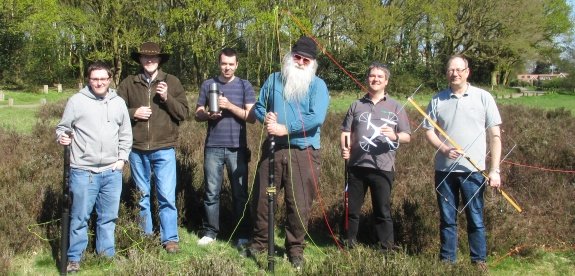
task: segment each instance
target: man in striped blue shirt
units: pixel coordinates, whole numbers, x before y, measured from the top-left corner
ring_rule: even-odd
[[[204,183],[205,193],[204,197],[205,219],[203,225],[203,236],[198,242],[199,246],[214,243],[219,231],[220,192],[222,187],[224,166],[226,167],[231,186],[235,224],[239,223],[237,235],[237,244],[239,248],[248,242],[251,229],[251,220],[247,206],[248,196],[248,169],[249,157],[246,134],[246,121],[252,123],[256,121],[253,117],[247,118],[255,101],[255,94],[250,82],[235,76],[235,72],[238,67],[237,53],[234,49],[226,48],[221,51],[219,58],[220,75],[202,82],[196,108],[195,117],[197,121],[207,121],[207,135],[205,140],[204,157]],[[217,113],[207,109],[210,90],[216,87],[219,91],[217,101],[218,109]]]

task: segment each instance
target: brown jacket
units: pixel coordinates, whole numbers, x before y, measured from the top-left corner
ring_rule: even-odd
[[[143,74],[133,75],[129,76],[122,81],[118,87],[118,93],[126,102],[131,120],[133,137],[133,149],[140,150],[154,150],[173,147],[177,144],[179,123],[188,117],[188,104],[185,92],[178,78],[159,70],[156,78],[149,86],[146,80],[142,78]],[[148,121],[141,121],[134,118],[135,110],[142,106],[150,106],[152,110],[152,114]],[[161,102],[159,96],[155,93],[157,85],[161,81],[167,82],[168,87],[168,96],[166,102]]]

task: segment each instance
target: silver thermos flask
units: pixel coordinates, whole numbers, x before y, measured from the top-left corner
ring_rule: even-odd
[[[209,113],[217,113],[219,112],[218,99],[220,94],[218,86],[218,84],[214,82],[210,85],[209,92],[209,100],[208,109]]]

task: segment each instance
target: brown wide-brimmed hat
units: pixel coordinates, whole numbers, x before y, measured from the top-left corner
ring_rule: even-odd
[[[157,43],[151,42],[145,42],[140,45],[139,51],[131,53],[131,58],[138,63],[140,63],[140,56],[144,55],[151,56],[156,56],[156,55],[160,57],[160,61],[159,63],[161,64],[169,60],[170,55],[166,53],[162,53],[160,47]]]

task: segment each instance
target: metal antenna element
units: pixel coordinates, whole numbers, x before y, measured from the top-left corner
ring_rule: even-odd
[[[416,109],[420,114],[424,116],[427,121],[444,137],[446,138],[449,143],[459,151],[463,151],[461,147],[449,136],[447,134],[436,122],[432,120],[432,119],[415,101],[412,97],[408,97],[407,99]],[[522,212],[522,208],[499,186],[498,190],[509,203],[520,213]],[[464,154],[464,158],[472,164],[472,166],[482,173],[483,176],[489,181],[489,177],[485,171],[479,168],[478,164],[468,156],[469,155]]]

